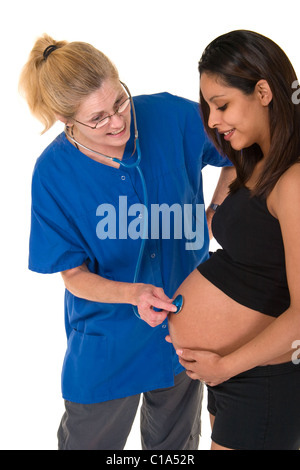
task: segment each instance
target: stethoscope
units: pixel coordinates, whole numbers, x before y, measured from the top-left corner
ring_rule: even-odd
[[[145,179],[142,171],[140,167],[141,157],[141,151],[139,141],[135,108],[134,105],[133,100],[125,84],[121,83],[125,88],[129,95],[131,104],[134,124],[134,148],[131,156],[133,156],[136,151],[137,153],[137,158],[135,162],[129,163],[123,161],[115,157],[111,157],[89,148],[75,140],[67,131],[68,127],[65,127],[65,134],[72,142],[86,150],[114,162],[127,169],[136,168],[139,174],[142,185],[144,205],[148,210],[148,194]],[[134,275],[133,283],[137,283],[140,271],[141,264],[145,248],[146,238],[146,232],[147,228],[146,224],[143,224],[143,229],[142,240]],[[177,307],[177,311],[171,313],[179,314],[183,307],[183,299],[182,295],[178,295],[172,303]],[[131,305],[136,316],[141,319],[136,305]],[[156,312],[161,310],[154,308]]]

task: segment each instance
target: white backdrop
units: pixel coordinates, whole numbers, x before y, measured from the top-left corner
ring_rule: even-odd
[[[57,125],[45,135],[40,137],[41,125],[32,118],[17,90],[19,74],[37,37],[45,32],[57,39],[76,40],[90,42],[109,56],[118,67],[121,79],[128,85],[133,95],[166,91],[198,101],[198,80],[197,63],[205,46],[214,38],[233,29],[250,29],[268,36],[280,45],[286,52],[298,73],[300,69],[299,38],[299,0],[291,0],[287,3],[256,0],[247,3],[240,0],[215,1],[183,0],[97,0],[64,2],[56,0],[46,2],[42,0],[14,0],[3,3],[1,10],[0,52],[1,62],[1,145],[1,232],[2,273],[1,282],[1,308],[0,375],[1,379],[0,414],[0,450],[53,450],[57,449],[56,432],[63,409],[60,388],[60,373],[66,344],[63,317],[63,287],[60,275],[44,276],[29,272],[27,268],[30,215],[30,190],[32,170],[36,159],[44,148],[62,129]],[[208,202],[218,175],[217,170],[204,170],[205,197]],[[209,449],[210,433],[205,407],[203,413],[203,436],[200,449]],[[138,426],[136,421],[126,449],[140,449]]]

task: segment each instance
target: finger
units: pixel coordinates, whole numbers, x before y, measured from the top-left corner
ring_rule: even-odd
[[[160,323],[164,321],[167,317],[168,316],[168,312],[164,310],[160,311],[161,312],[156,312],[151,309],[150,312],[149,317],[151,321]]]
[[[170,335],[167,335],[165,338],[165,339],[168,343],[172,343],[172,341]]]
[[[191,371],[186,371],[186,374],[193,380],[199,380],[198,375]]]
[[[166,302],[171,302],[175,299],[170,299],[165,293],[163,289],[161,288],[156,287],[154,290],[154,295],[158,298]]]
[[[185,349],[179,349],[177,350],[176,351],[177,355],[182,359],[190,362],[194,362],[196,360],[195,356],[195,352],[193,350]]]
[[[179,361],[182,366],[183,367],[190,372],[196,372],[197,368],[197,362],[183,361],[180,359]]]
[[[142,319],[152,327],[155,327],[159,325],[164,322],[168,315],[168,312],[163,312],[157,313],[155,312],[151,309],[149,309],[149,312],[145,313],[145,312],[141,315]]]
[[[198,364],[194,361],[188,361],[180,359],[179,360],[180,364],[187,370],[191,370],[191,372],[194,368],[193,365],[197,365]]]
[[[178,308],[174,305],[172,303],[174,299],[170,299],[164,292],[165,291],[161,288],[155,288],[153,292],[154,296],[154,297],[152,305],[155,309],[161,310],[165,310],[168,312],[176,312]]]
[[[160,313],[163,311],[168,312],[166,313],[173,312],[175,313],[177,311],[177,307],[174,305],[173,305],[171,301],[164,301],[160,299],[154,298],[151,307],[152,305],[152,309],[158,313]]]

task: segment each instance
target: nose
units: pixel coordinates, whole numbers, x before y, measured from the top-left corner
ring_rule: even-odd
[[[210,109],[209,113],[208,122],[208,126],[213,129],[214,128],[218,127],[218,126],[220,123],[220,118],[219,114],[217,110],[214,110]]]
[[[116,113],[112,115],[110,119],[110,126],[114,128],[117,128],[121,126],[119,125],[123,126],[123,121],[124,123],[123,116],[117,113]]]

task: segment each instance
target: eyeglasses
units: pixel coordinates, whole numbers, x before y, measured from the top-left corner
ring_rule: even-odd
[[[105,116],[105,117],[98,120],[94,126],[91,126],[87,124],[81,122],[75,119],[73,120],[76,122],[92,129],[97,129],[107,125],[111,118],[117,114],[117,115],[121,115],[128,111],[132,100],[132,98],[128,88],[127,87],[124,83],[120,82],[126,91],[129,96],[128,97],[128,98],[119,105],[117,109],[113,114]]]

